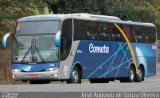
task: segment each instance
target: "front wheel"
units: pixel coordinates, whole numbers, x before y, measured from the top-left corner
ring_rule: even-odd
[[[80,71],[76,66],[72,71],[71,75],[71,79],[70,79],[65,82],[70,83],[81,83],[81,75]]]

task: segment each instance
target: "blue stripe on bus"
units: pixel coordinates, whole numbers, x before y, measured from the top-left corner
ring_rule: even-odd
[[[18,69],[22,71],[31,72],[39,72],[44,71],[49,68],[60,68],[60,62],[53,62],[55,63],[51,63],[39,64],[12,64],[12,69]]]

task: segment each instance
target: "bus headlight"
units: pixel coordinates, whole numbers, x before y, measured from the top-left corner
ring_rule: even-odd
[[[57,71],[57,69],[55,68],[50,68],[48,69],[44,70],[46,71]]]
[[[17,69],[12,69],[13,72],[21,72],[21,70]]]

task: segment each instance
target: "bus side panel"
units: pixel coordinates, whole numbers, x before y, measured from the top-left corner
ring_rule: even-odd
[[[132,43],[133,49],[136,57],[137,65],[138,66],[141,64],[143,64],[145,69],[145,76],[151,76],[156,74],[156,47],[155,49],[156,45],[157,44],[153,44],[139,43]]]
[[[74,59],[74,62],[80,62],[81,65],[83,70],[82,77],[83,78],[108,78],[123,77],[127,77],[128,75],[128,68],[132,62],[133,62],[131,57],[130,52],[126,43],[124,42],[116,42],[98,41],[87,41],[83,40],[85,41],[80,41],[79,45],[77,49],[77,52]],[[107,51],[102,47],[108,48],[108,50]]]
[[[148,76],[152,76],[156,74],[156,58],[150,57],[148,59],[148,67],[147,65],[148,69]]]

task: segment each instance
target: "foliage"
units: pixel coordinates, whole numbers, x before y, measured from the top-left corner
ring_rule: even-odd
[[[117,16],[122,19],[125,20],[129,20],[141,22],[151,22],[155,24],[156,24],[157,28],[160,29],[160,0],[39,0],[45,2],[48,6],[51,12],[52,10],[54,14],[61,13],[88,13],[97,14],[108,15]]]
[[[129,20],[143,22],[152,22],[156,24],[159,29],[160,27],[160,0],[0,0],[0,33],[5,32],[11,31],[11,28],[13,31],[13,27],[15,23],[16,19],[22,17],[37,14],[44,14],[44,12],[43,10],[47,8],[48,6],[50,14],[52,11],[54,14],[63,13],[88,13],[97,14],[108,15],[117,16],[124,20]],[[46,14],[48,12],[45,10]],[[37,9],[38,11],[35,10]]]
[[[35,7],[33,3],[31,1],[33,0],[0,0],[0,41],[4,33],[9,32],[13,32],[15,25],[16,20],[21,17],[27,16],[35,14]],[[11,61],[10,63],[11,59],[11,48],[9,47],[8,49],[4,50],[1,49],[1,46],[0,49],[0,56],[1,54],[0,61],[0,80],[6,79],[4,80],[10,80],[11,76],[11,66],[10,68]],[[11,42],[10,40],[9,42]]]
[[[0,33],[2,36],[2,33],[12,31],[14,28],[16,19],[22,17],[30,15],[33,15],[34,13],[34,7],[33,3],[30,2],[33,0],[0,0]]]

